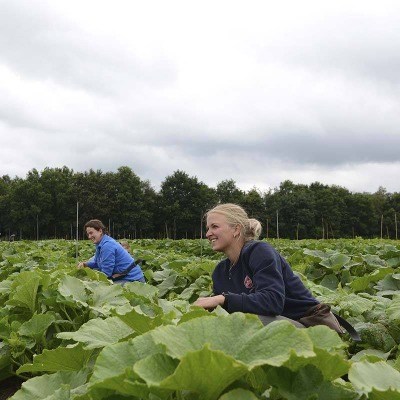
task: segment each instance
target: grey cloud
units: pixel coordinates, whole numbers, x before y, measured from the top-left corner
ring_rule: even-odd
[[[1,61],[23,74],[34,79],[52,79],[60,82],[64,85],[96,92],[106,95],[113,94],[125,89],[140,91],[148,87],[167,85],[176,78],[176,71],[172,60],[165,54],[159,54],[150,60],[145,60],[136,56],[119,44],[117,40],[106,36],[100,37],[86,32],[61,16],[37,3],[16,1],[3,3],[0,18],[0,43]]]
[[[281,33],[278,37],[271,37],[261,38],[259,45],[255,47],[254,56],[262,62],[282,62],[314,69],[316,73],[348,75],[357,80],[362,77],[398,85],[400,81],[400,76],[398,72],[400,68],[400,54],[398,50],[400,46],[400,32],[398,28],[400,24],[400,9],[389,14],[384,16],[368,15],[361,10],[357,13],[345,15],[326,15],[309,22],[305,26],[299,25]]]
[[[400,147],[400,136],[393,136],[382,138],[378,131],[371,135],[365,135],[361,134],[355,135],[350,132],[344,134],[336,135],[335,132],[331,132],[327,135],[322,136],[308,135],[303,133],[295,135],[277,135],[264,141],[256,148],[264,150],[267,155],[274,156],[279,155],[280,159],[287,160],[293,163],[300,164],[317,164],[323,166],[339,166],[348,163],[357,163],[375,162],[379,163],[400,161],[400,155],[398,151]]]
[[[2,3],[0,18],[0,71],[2,96],[0,100],[0,135],[15,138],[0,149],[3,172],[22,176],[30,169],[66,165],[76,171],[95,169],[114,172],[120,165],[128,165],[141,177],[156,185],[179,168],[211,185],[230,177],[242,185],[250,188],[255,182],[275,187],[285,179],[303,182],[318,180],[328,183],[362,185],[369,191],[390,181],[392,192],[398,179],[400,138],[400,113],[399,90],[400,44],[399,13],[387,13],[384,17],[350,14],[346,4],[344,14],[328,16],[321,2],[319,13],[267,24],[260,15],[254,28],[253,8],[248,10],[248,20],[220,21],[218,12],[224,13],[222,5],[216,12],[205,36],[198,32],[200,21],[185,20],[185,30],[179,30],[181,18],[173,19],[173,6],[171,15],[159,17],[158,23],[172,17],[151,37],[129,36],[129,18],[119,33],[125,42],[114,40],[111,26],[107,34],[89,32],[80,22],[92,20],[88,13],[83,19],[65,16],[52,7],[53,2],[39,3],[17,0]],[[144,55],[134,49],[135,40],[143,40]],[[165,32],[169,25],[179,27],[175,32]],[[152,29],[145,19],[144,29]],[[228,29],[220,35],[221,27]]]

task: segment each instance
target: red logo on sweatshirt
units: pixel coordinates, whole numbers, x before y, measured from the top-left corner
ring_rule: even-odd
[[[247,274],[244,280],[244,285],[247,289],[251,289],[253,287],[253,283],[251,279]]]

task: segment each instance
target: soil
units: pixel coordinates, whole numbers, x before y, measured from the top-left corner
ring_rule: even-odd
[[[10,377],[5,380],[0,382],[0,400],[5,400],[11,397],[15,392],[19,390],[23,381],[17,377]]]

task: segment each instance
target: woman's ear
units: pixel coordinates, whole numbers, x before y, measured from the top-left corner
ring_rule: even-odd
[[[240,227],[240,225],[236,225],[234,230],[233,237],[236,238],[240,237],[241,232]]]

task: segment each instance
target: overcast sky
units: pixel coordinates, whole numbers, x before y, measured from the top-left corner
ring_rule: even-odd
[[[224,179],[232,179],[245,191],[255,186],[262,191],[276,187],[284,180],[309,184],[316,181],[343,186],[354,192],[375,192],[381,185],[391,192],[400,192],[400,1],[250,1],[174,1],[0,0],[0,175],[25,177],[29,170],[67,166],[76,172],[90,170],[115,171],[121,165],[129,166],[143,180],[148,179],[156,190],[166,177],[179,169],[212,187]]]

